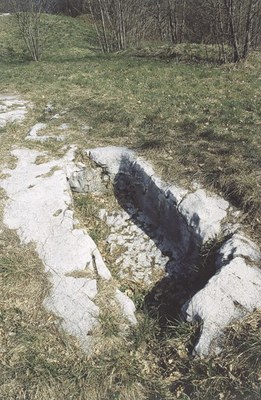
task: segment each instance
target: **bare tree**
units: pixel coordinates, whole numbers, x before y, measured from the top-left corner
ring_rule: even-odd
[[[252,40],[252,38],[255,34],[253,28],[257,26],[255,24],[255,20],[260,14],[260,8],[261,0],[223,0],[228,21],[229,26],[230,42],[233,47],[234,55],[234,62],[237,62],[243,59],[247,58]]]
[[[101,47],[104,52],[117,51],[126,49],[129,45],[137,44],[151,22],[150,13],[146,13],[147,9],[146,4],[150,0],[142,0],[141,2],[138,0],[88,0],[89,8]]]
[[[246,20],[245,33],[244,44],[242,58],[245,59],[247,58],[249,51],[250,45],[254,37],[255,33],[253,29],[255,17],[261,16],[260,15],[260,11],[261,11],[260,7],[261,3],[260,0],[250,0],[249,3],[247,10]]]
[[[44,26],[42,18],[44,12],[46,8],[47,0],[13,0],[13,7],[15,12],[16,18],[20,32],[30,56],[33,61],[39,61],[41,57],[43,49],[44,39]]]
[[[224,0],[224,3],[228,19],[230,30],[230,36],[234,52],[234,62],[238,62],[240,59],[239,46],[238,41],[238,37],[236,29],[236,18],[235,1],[233,0]]]
[[[174,44],[183,43],[197,43],[204,44],[207,53],[209,45],[215,45],[219,53],[219,60],[223,62],[231,59],[228,55],[228,48],[232,49],[233,53],[232,61],[236,62],[246,58],[251,48],[260,44],[261,4],[261,0],[53,0],[56,4],[56,12],[61,12],[73,16],[86,12],[91,15],[100,45],[104,52],[123,50],[131,46],[137,46],[143,39],[147,41],[154,40],[164,42],[168,41]]]

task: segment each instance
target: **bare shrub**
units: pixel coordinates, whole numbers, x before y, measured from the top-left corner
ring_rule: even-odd
[[[47,0],[13,0],[13,7],[15,14],[20,33],[23,39],[26,46],[28,52],[30,56],[33,61],[40,61],[42,55],[46,30],[44,25],[43,18],[43,14],[45,11],[47,3]]]

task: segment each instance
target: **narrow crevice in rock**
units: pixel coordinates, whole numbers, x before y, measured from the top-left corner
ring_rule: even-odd
[[[180,318],[181,314],[189,322],[200,322],[200,336],[193,352],[203,355],[219,348],[218,338],[225,327],[261,305],[261,273],[255,266],[260,259],[260,252],[256,245],[241,233],[236,214],[227,201],[216,195],[210,194],[196,184],[190,191],[174,185],[169,185],[157,177],[151,165],[126,148],[108,147],[87,150],[86,153],[94,165],[88,173],[83,167],[70,179],[78,192],[92,192],[92,187],[101,188],[101,197],[104,193],[103,175],[108,175],[109,181],[113,183],[113,191],[122,211],[108,212],[100,209],[100,218],[107,223],[111,231],[107,239],[112,253],[121,245],[122,254],[115,260],[119,270],[119,276],[128,282],[127,270],[133,273],[133,277],[129,277],[129,283],[140,284],[143,275],[147,290],[143,307],[152,314],[160,315],[160,321],[163,327],[167,320]],[[157,255],[157,268],[162,271],[157,280],[151,272],[154,266],[155,255]],[[97,169],[103,169],[97,182],[92,182],[91,177],[98,178]],[[79,174],[87,177],[87,181],[77,182]],[[238,303],[242,306],[239,313]]]
[[[115,257],[115,264],[119,267],[118,274],[119,282],[134,282],[143,284],[147,293],[141,308],[152,316],[156,316],[162,328],[170,322],[184,317],[182,307],[200,290],[204,287],[209,280],[216,272],[215,264],[217,251],[222,244],[222,240],[217,241],[215,233],[210,240],[205,238],[201,231],[200,225],[201,221],[198,213],[192,211],[189,222],[180,210],[185,202],[187,192],[182,189],[170,188],[165,186],[161,180],[155,176],[149,166],[141,161],[137,162],[127,155],[122,156],[116,169],[110,171],[110,165],[105,166],[93,160],[73,175],[70,181],[71,189],[78,192],[84,192],[105,198],[112,190],[119,207],[109,213],[106,209],[100,209],[99,216],[110,227],[110,233],[106,239],[110,246],[110,251]],[[105,186],[104,177],[113,183]]]
[[[225,200],[198,187],[193,187],[190,192],[174,185],[168,185],[156,176],[151,166],[128,149],[111,147],[86,150],[87,163],[75,161],[76,147],[71,147],[61,159],[37,162],[46,155],[35,150],[17,149],[11,154],[18,158],[15,169],[3,169],[0,184],[7,196],[3,217],[4,224],[11,229],[15,229],[23,243],[33,242],[37,252],[51,278],[52,288],[44,303],[45,307],[62,319],[62,327],[71,334],[77,336],[84,349],[89,349],[91,342],[89,337],[99,317],[99,307],[94,303],[96,296],[101,295],[98,283],[103,281],[105,290],[110,286],[121,313],[132,323],[136,323],[134,300],[135,285],[142,287],[142,292],[147,294],[143,306],[152,312],[161,313],[161,325],[168,319],[175,319],[182,312],[187,322],[200,321],[200,338],[193,351],[204,356],[219,346],[218,339],[223,330],[232,322],[261,306],[261,272],[256,266],[261,259],[258,247],[239,230],[236,221],[229,221],[230,206]],[[96,209],[93,240],[88,234],[91,221],[87,220],[83,230],[75,218],[71,190],[81,193],[88,193],[86,200],[87,210],[92,196]],[[99,277],[85,276],[86,270],[91,274],[97,271]],[[111,301],[104,290],[105,304]],[[100,226],[106,234],[104,239],[100,234]],[[102,246],[99,252],[96,242]],[[115,275],[110,272],[115,267]]]
[[[189,227],[186,220],[180,212],[178,206],[178,202],[170,192],[166,192],[157,185],[157,180],[152,179],[138,163],[133,163],[127,158],[123,158],[114,182],[114,194],[120,205],[129,215],[131,221],[143,230],[146,235],[152,240],[163,255],[168,257],[165,267],[165,276],[155,284],[145,297],[144,306],[149,313],[158,317],[163,325],[168,321],[181,317],[183,305],[198,291],[202,289],[209,280],[216,272],[215,260],[217,252],[223,241],[213,240],[204,244],[201,236]],[[194,228],[199,224],[199,219],[196,213],[192,218],[192,224]]]

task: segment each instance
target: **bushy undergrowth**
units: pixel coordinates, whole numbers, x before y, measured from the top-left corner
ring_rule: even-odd
[[[1,162],[8,160],[10,151],[15,144],[21,146],[28,128],[38,121],[49,122],[55,112],[65,111],[63,120],[71,126],[64,144],[75,144],[83,148],[101,145],[125,145],[138,150],[154,163],[165,179],[187,185],[196,180],[220,192],[243,212],[246,227],[260,242],[260,96],[258,83],[260,79],[260,56],[253,54],[246,63],[235,65],[219,65],[202,62],[206,50],[196,46],[191,49],[178,48],[180,63],[169,50],[158,55],[155,49],[138,57],[131,54],[102,55],[96,51],[95,33],[83,19],[47,16],[48,33],[42,63],[28,62],[12,18],[0,18],[0,93],[19,93],[34,104],[24,125],[18,129],[12,124],[1,130]],[[254,400],[260,398],[260,310],[256,312],[240,324],[236,324],[228,330],[223,353],[218,356],[204,359],[194,358],[190,353],[194,335],[199,327],[171,321],[163,332],[157,321],[146,314],[142,305],[146,292],[141,288],[133,288],[133,298],[138,308],[139,326],[124,335],[118,333],[118,315],[101,313],[101,341],[91,357],[84,355],[75,341],[59,330],[59,321],[42,308],[42,302],[49,285],[33,248],[22,249],[15,236],[1,228],[3,235],[0,239],[0,264],[3,281],[1,315],[1,334],[2,346],[0,395],[2,399],[55,400],[73,399],[92,400],[156,400],[181,399]],[[47,150],[58,156],[61,151],[59,143],[37,144],[39,150]],[[80,198],[74,201],[84,216],[93,212]],[[49,115],[43,111],[47,103],[53,104],[53,112]],[[101,233],[94,224],[92,232],[99,243]],[[200,55],[192,61],[188,56],[192,51]]]
[[[135,50],[129,50],[125,53],[138,57],[151,58],[156,58],[168,60],[174,59],[183,62],[205,63],[209,63],[222,64],[226,60],[233,60],[233,50],[229,46],[225,46],[223,56],[218,45],[207,45],[188,43],[182,43],[184,44],[170,45],[145,45]],[[225,59],[221,57],[225,57]]]

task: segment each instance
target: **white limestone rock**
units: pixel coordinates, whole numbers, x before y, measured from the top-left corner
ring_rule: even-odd
[[[81,129],[83,131],[88,132],[93,129],[90,125],[85,125],[87,124],[83,125],[82,124]]]
[[[107,212],[103,208],[98,215],[108,226],[111,232],[107,238],[107,242],[109,243],[111,254],[118,254],[116,261],[115,261],[119,271],[119,276],[128,280],[129,279],[138,283],[144,283],[149,284],[153,283],[153,276],[156,271],[163,271],[169,259],[168,257],[164,256],[156,244],[144,231],[144,222],[139,219],[140,227],[131,220],[131,216],[125,211]]]
[[[58,114],[53,115],[51,118],[51,120],[55,120],[60,118],[60,114],[56,113]]]
[[[137,324],[137,320],[135,316],[135,312],[136,310],[133,301],[125,294],[118,289],[116,289],[116,293],[115,297],[116,299],[119,303],[121,307],[123,313],[132,325],[136,325]]]
[[[70,186],[73,191],[80,193],[91,193],[95,195],[101,195],[107,192],[110,181],[109,175],[104,175],[101,168],[87,168],[79,162],[75,168],[70,175],[69,180]]]
[[[33,137],[37,136],[38,132],[46,128],[47,126],[47,124],[45,123],[38,123],[34,125],[30,130],[28,134],[28,135]]]
[[[8,199],[4,212],[4,223],[11,229],[16,229],[23,243],[33,242],[46,270],[51,278],[52,286],[50,294],[45,300],[45,306],[62,318],[62,326],[71,334],[77,336],[83,347],[87,349],[90,343],[90,338],[88,334],[96,324],[99,311],[95,303],[95,297],[97,292],[96,279],[110,279],[111,275],[102,258],[95,244],[88,234],[82,229],[74,229],[75,222],[72,209],[72,200],[64,163],[68,164],[72,163],[74,149],[70,150],[63,159],[50,161],[42,164],[35,164],[36,157],[44,154],[37,151],[25,149],[19,149],[12,153],[18,160],[16,168],[12,170],[6,169],[7,178],[0,180],[0,185],[6,192]],[[93,279],[78,278],[74,277],[75,271],[87,271],[93,275]],[[126,299],[124,299],[122,307],[130,314],[130,305],[126,306]]]
[[[236,257],[244,257],[249,260],[253,262],[259,262],[261,259],[261,254],[259,249],[257,245],[252,241],[247,238],[242,234],[235,234],[223,244],[218,253],[216,261],[216,268],[220,268],[227,263],[232,259]]]
[[[74,222],[73,213],[70,209],[72,200],[66,175],[63,169],[63,160],[55,160],[42,164],[35,165],[34,161],[40,152],[25,149],[12,152],[18,159],[17,167],[13,170],[4,170],[10,175],[7,179],[0,181],[0,186],[5,189],[9,198],[4,212],[4,223],[12,229],[16,229],[24,243],[35,242],[38,253],[45,264],[46,270],[58,275],[88,268],[92,271],[97,270],[98,275],[108,280],[111,276],[94,242],[84,230],[74,228]],[[51,174],[53,168],[57,169]]]
[[[53,105],[50,103],[46,104],[46,105],[44,109],[44,112],[47,113],[53,113],[55,109]]]
[[[7,123],[12,123],[16,122],[18,123],[24,120],[25,117],[27,113],[27,110],[29,106],[29,102],[27,101],[21,100],[14,96],[6,95],[0,95],[0,128],[4,128],[5,127]]]
[[[202,243],[206,243],[209,240],[213,240],[221,233],[222,221],[224,221],[227,216],[227,211],[229,207],[229,203],[220,197],[212,195],[208,195],[203,189],[198,189],[196,192],[186,195],[179,206],[179,211],[186,220],[188,225],[199,237],[202,241]]]
[[[131,160],[134,156],[134,152],[126,148],[122,147],[116,147],[113,146],[109,147],[104,147],[93,149],[87,150],[87,154],[95,163],[108,171],[108,173],[114,176],[119,172],[121,164],[125,158]]]
[[[10,229],[16,229],[23,243],[34,242],[38,253],[51,277],[52,287],[49,297],[45,299],[45,306],[62,318],[62,326],[70,333],[78,337],[83,347],[89,348],[91,341],[90,333],[97,322],[99,310],[95,303],[98,279],[110,279],[111,275],[104,263],[96,246],[85,230],[75,228],[77,222],[74,218],[70,185],[74,190],[101,193],[108,183],[107,178],[116,179],[117,190],[130,190],[135,206],[126,204],[126,211],[112,213],[102,209],[99,217],[111,227],[111,233],[108,238],[112,252],[119,246],[126,246],[125,253],[118,257],[116,264],[121,265],[122,271],[132,269],[136,280],[149,279],[150,264],[163,267],[169,259],[162,257],[156,238],[149,238],[145,233],[149,226],[160,232],[167,249],[170,242],[174,268],[172,273],[180,273],[184,278],[198,255],[199,245],[213,239],[226,232],[226,220],[229,210],[229,203],[215,195],[209,195],[201,188],[197,188],[193,193],[189,193],[184,189],[168,185],[156,176],[152,167],[141,159],[135,159],[134,153],[124,148],[111,147],[88,150],[87,153],[98,167],[88,169],[84,164],[74,164],[75,148],[71,148],[62,159],[35,165],[35,159],[44,154],[32,150],[22,149],[12,152],[18,159],[17,167],[13,170],[5,169],[3,173],[9,175],[0,181],[0,187],[4,188],[9,199],[4,210],[4,222]],[[204,288],[197,293],[184,305],[183,310],[188,321],[198,320],[202,321],[202,331],[195,352],[201,356],[217,349],[220,335],[228,324],[261,306],[261,271],[251,264],[260,261],[260,252],[256,245],[241,234],[235,233],[221,246],[216,259],[217,272],[206,284]],[[134,303],[125,295],[116,289],[115,296],[130,323],[136,323]],[[91,278],[75,278],[75,271],[87,271],[91,274]],[[140,227],[137,217],[138,211],[143,214],[140,219]],[[132,220],[135,214],[136,225]]]
[[[59,278],[59,283],[53,285],[49,295],[44,301],[44,306],[56,315],[61,318],[61,327],[70,334],[78,338],[83,348],[87,351],[91,351],[92,337],[87,334],[97,325],[97,319],[99,315],[99,309],[92,300],[94,299],[97,294],[97,283],[95,279],[76,278],[64,276]]]
[[[202,321],[202,329],[199,340],[194,350],[195,354],[206,355],[211,351],[216,351],[219,347],[218,339],[225,328],[234,321],[243,317],[248,313],[253,311],[257,308],[261,307],[261,270],[248,264],[242,257],[237,257],[221,268],[209,281],[205,287],[201,290],[185,305],[183,310],[188,321]]]
[[[174,186],[170,187],[155,174],[151,165],[123,148],[109,148],[89,150],[90,158],[118,179],[115,186],[118,191],[129,191],[134,204],[144,214],[144,219],[156,229],[161,229],[167,243],[172,243],[172,254],[174,261],[170,266],[169,272],[181,274],[184,278],[197,258],[198,252],[201,245],[222,235],[232,234],[232,237],[225,242],[217,254],[216,263],[218,271],[206,284],[204,288],[197,293],[184,305],[183,309],[188,321],[198,320],[202,321],[202,331],[195,352],[202,355],[206,355],[213,349],[217,349],[217,340],[224,329],[233,321],[241,318],[247,313],[261,306],[261,270],[249,264],[260,260],[260,252],[256,245],[241,234],[235,233],[238,229],[238,224],[234,223],[233,227],[229,226],[227,221],[229,213],[233,214],[228,202],[216,195],[209,194],[198,185],[194,185],[190,193],[184,189]],[[122,271],[131,265],[131,271],[138,276],[144,279],[147,260],[144,254],[153,254],[137,231],[133,232],[129,231],[129,227],[124,227],[128,219],[109,214],[103,211],[100,216],[113,228],[108,238],[112,253],[122,241],[127,250],[117,259],[116,264],[121,265]],[[135,271],[138,265],[145,266],[142,271]],[[135,266],[130,262],[135,259]]]
[[[62,141],[64,140],[64,136],[58,135],[60,136],[50,135],[38,135],[38,131],[39,132],[47,128],[47,124],[43,123],[36,123],[30,130],[27,135],[25,139],[28,140],[32,141],[45,142],[51,139],[52,140]]]
[[[70,126],[68,123],[64,123],[62,124],[57,128],[60,130],[67,130],[71,127]]]

